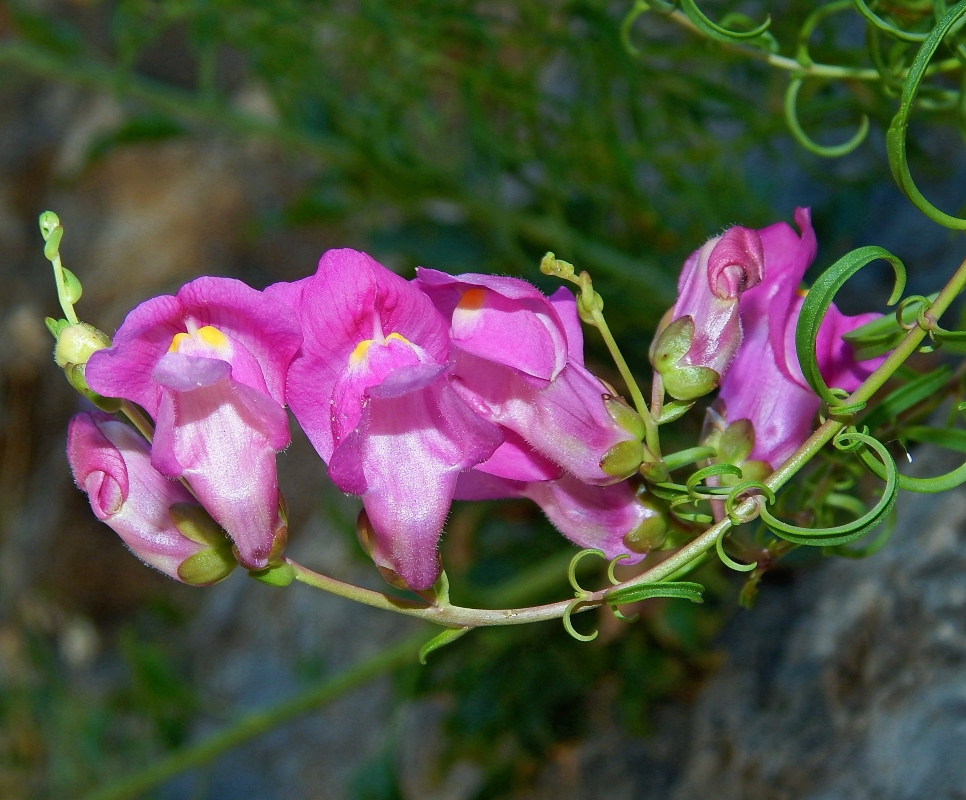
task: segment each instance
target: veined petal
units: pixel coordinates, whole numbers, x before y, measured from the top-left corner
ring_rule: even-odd
[[[584,342],[582,328],[577,309],[576,296],[566,287],[561,287],[548,297],[560,319],[561,323],[566,334],[569,362],[584,366],[583,349]]]
[[[423,363],[446,365],[450,353],[445,321],[419,289],[358,251],[344,249],[325,252],[314,277],[288,285],[277,285],[266,290],[270,295],[286,300],[301,322],[304,335],[303,347],[290,368],[288,379],[288,403],[323,460],[329,462],[338,440],[333,429],[346,432],[356,424],[362,392],[386,378],[395,368]],[[350,377],[352,355],[366,342],[368,356],[377,354],[373,347],[390,342],[386,358],[368,367],[371,375]],[[408,342],[411,352],[401,349]]]
[[[438,577],[437,545],[450,505],[459,473],[489,457],[503,440],[498,429],[477,416],[442,380],[422,389],[392,398],[367,398],[359,426],[338,445],[329,463],[329,475],[343,491],[361,495],[374,533],[372,557],[380,565],[395,571],[413,590],[429,589]]]
[[[503,429],[504,441],[486,461],[478,465],[474,470],[511,480],[528,482],[552,480],[561,477],[562,471],[558,465],[538,453],[518,434],[508,429]]]
[[[515,278],[469,274],[453,276],[435,270],[420,268],[417,272],[417,284],[433,301],[440,313],[450,321],[450,335],[454,344],[464,351],[517,370],[542,380],[553,380],[567,363],[567,334],[551,301],[529,283]]]
[[[485,418],[515,432],[535,450],[584,482],[601,485],[615,482],[615,478],[604,473],[600,466],[603,456],[618,442],[633,438],[610,417],[603,402],[603,396],[609,393],[600,381],[579,365],[571,363],[545,388],[537,389],[511,370],[472,355],[461,353],[457,357],[454,385],[464,398]]]
[[[637,553],[629,549],[624,539],[649,518],[656,517],[657,513],[641,504],[627,480],[608,486],[591,486],[565,473],[559,480],[527,484],[524,495],[537,503],[557,529],[577,545],[584,548],[599,548],[609,560],[621,555],[628,556],[623,563],[632,564],[643,559],[647,553]]]
[[[275,402],[264,396],[264,401],[252,402],[253,391],[225,379],[205,387],[185,392],[166,390],[163,395],[152,451],[152,463],[160,473],[186,478],[213,519],[227,531],[238,549],[240,560],[249,569],[265,568],[279,527],[277,478],[273,442],[278,443],[278,425],[285,413],[279,405],[278,412],[266,412],[266,405]]]

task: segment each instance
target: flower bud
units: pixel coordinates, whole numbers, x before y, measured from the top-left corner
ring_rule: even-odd
[[[101,331],[86,323],[78,323],[65,326],[60,330],[54,352],[54,358],[59,367],[65,368],[69,364],[86,364],[92,354],[96,351],[111,347],[111,339]]]
[[[684,266],[678,287],[679,291],[677,302],[662,322],[650,353],[653,366],[661,374],[668,393],[680,400],[696,399],[716,388],[740,345],[742,334],[738,306],[740,296],[762,280],[764,261],[762,241],[756,232],[742,227],[733,227],[692,254]]]
[[[194,585],[209,585],[223,579],[235,566],[229,540],[182,484],[167,479],[151,466],[149,445],[131,428],[106,414],[96,412],[77,414],[69,426],[67,454],[76,483],[88,496],[95,515],[120,535],[124,542],[142,561],[177,580]]]

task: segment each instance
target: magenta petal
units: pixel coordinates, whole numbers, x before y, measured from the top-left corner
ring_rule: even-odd
[[[188,392],[165,391],[152,450],[152,464],[163,473],[185,477],[212,518],[228,532],[239,553],[240,560],[248,569],[260,569],[267,565],[278,527],[278,493],[274,443],[279,439],[278,425],[284,414],[266,414],[264,405],[253,405],[250,394],[226,379],[210,386]],[[248,402],[240,398],[239,393],[247,395]]]
[[[86,365],[85,378],[93,390],[106,397],[121,397],[135,402],[154,416],[160,402],[161,387],[154,380],[153,371],[156,364],[167,352],[175,335],[184,331],[182,307],[175,297],[161,296],[149,300],[139,305],[128,314],[121,327],[115,334],[111,348],[95,352]]]
[[[180,353],[172,352],[166,354],[158,361],[152,374],[155,381],[163,387],[177,391],[189,391],[211,385],[231,376],[232,370],[230,363],[217,359],[184,355]]]
[[[549,299],[559,317],[567,338],[568,353],[570,362],[583,366],[583,335],[581,322],[577,310],[576,296],[566,287],[561,287],[551,295]]]
[[[68,432],[68,456],[74,477],[80,487],[88,492],[95,515],[118,533],[124,542],[142,561],[179,581],[178,569],[182,562],[205,547],[182,535],[173,522],[168,509],[175,503],[193,503],[194,499],[179,482],[169,481],[151,467],[148,444],[129,427],[107,415],[81,413],[72,418]]]
[[[525,496],[537,503],[557,529],[577,545],[584,548],[599,548],[609,560],[621,555],[629,556],[623,563],[632,564],[642,560],[646,555],[630,551],[624,543],[624,537],[648,518],[657,515],[654,511],[643,506],[627,481],[608,486],[590,486],[569,475],[565,475],[558,480],[529,484],[524,492]]]
[[[425,295],[415,286],[387,270],[364,253],[346,249],[328,251],[322,257],[317,274],[295,284],[271,286],[267,293],[293,304],[290,310],[300,318],[304,334],[303,347],[288,372],[288,401],[298,421],[323,459],[329,462],[339,437],[357,424],[362,393],[386,379],[396,369],[421,363],[439,365],[448,362],[449,344],[445,322]],[[379,363],[366,360],[368,374],[350,374],[350,357],[365,341],[374,341],[367,356],[380,358],[377,349],[387,343],[389,357]],[[427,379],[428,372],[395,375],[385,390],[389,393],[413,389],[419,381]]]
[[[567,362],[567,337],[553,304],[533,286],[519,279],[471,274],[452,276],[433,270],[419,268],[416,282],[433,301],[440,313],[451,322],[450,334],[454,345],[467,352],[543,380],[553,380]]]
[[[329,464],[329,475],[343,491],[361,495],[374,532],[372,556],[376,563],[395,571],[414,590],[428,589],[438,577],[437,546],[460,472],[488,458],[502,441],[499,430],[478,417],[442,380],[424,389],[391,399],[369,398],[359,426],[338,445]]]
[[[287,369],[301,343],[301,332],[298,323],[285,305],[276,298],[253,289],[240,281],[226,278],[201,277],[183,286],[176,295],[182,304],[185,315],[201,327],[210,325],[221,331],[233,342],[238,342],[253,359],[244,358],[244,364],[232,361],[234,381],[260,389],[259,384],[245,373],[250,369],[258,368],[260,381],[263,377],[269,395],[280,404],[285,404],[284,386]]]
[[[474,470],[511,480],[528,482],[552,480],[560,477],[562,470],[558,465],[536,452],[516,433],[508,429],[503,429],[504,441],[486,461],[478,465]]]
[[[610,392],[600,381],[579,365],[570,362],[556,379],[541,389],[534,388],[512,371],[471,355],[460,353],[457,362],[454,385],[478,412],[491,421],[515,432],[535,450],[584,482],[601,485],[613,483],[615,479],[601,471],[600,462],[614,444],[633,438],[609,416],[602,397]]]

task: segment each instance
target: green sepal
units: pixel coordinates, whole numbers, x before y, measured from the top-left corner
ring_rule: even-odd
[[[660,415],[656,421],[658,425],[666,424],[677,420],[690,410],[694,406],[694,401],[689,402],[674,400],[663,405]]]
[[[652,598],[672,598],[687,599],[697,603],[702,603],[704,587],[700,584],[689,582],[657,582],[638,585],[612,591],[604,595],[604,602],[610,605],[626,604]]]
[[[48,329],[56,340],[59,336],[62,330],[72,323],[65,319],[56,319],[49,317],[45,317],[45,323]]]
[[[900,298],[905,286],[905,269],[901,260],[884,249],[876,246],[866,246],[854,250],[841,258],[821,274],[804,299],[796,329],[796,350],[804,377],[814,391],[830,406],[842,405],[842,401],[831,392],[820,372],[815,349],[820,325],[837,292],[846,281],[863,267],[875,260],[884,259],[892,265],[895,275],[894,289],[887,304],[892,305]]]
[[[66,292],[66,299],[69,304],[73,305],[77,303],[81,297],[83,291],[82,286],[79,280],[69,269],[62,267],[61,269],[63,274]]]
[[[261,582],[269,585],[282,587],[287,586],[293,582],[296,574],[294,568],[285,562],[270,565],[262,569],[249,571],[249,576]]]
[[[222,580],[238,565],[230,551],[222,548],[208,548],[193,555],[184,560],[178,567],[178,575],[181,580],[190,585],[197,586],[209,586]]]
[[[57,365],[63,368],[70,364],[86,364],[93,352],[111,347],[111,339],[105,333],[86,323],[77,323],[62,326],[57,335],[57,339],[54,351],[54,358]]]
[[[606,474],[612,477],[624,479],[635,473],[641,465],[644,455],[644,449],[642,443],[638,440],[625,440],[614,445],[606,452],[600,462],[600,468]]]
[[[666,541],[669,529],[669,522],[665,515],[659,512],[659,516],[651,516],[644,520],[632,530],[625,534],[622,541],[627,548],[634,553],[645,554],[661,546]]]
[[[609,415],[619,426],[639,440],[644,440],[646,433],[646,428],[643,418],[622,398],[609,395],[604,395],[604,405]]]
[[[226,533],[211,517],[205,508],[197,503],[186,502],[172,504],[169,508],[169,514],[176,528],[185,536],[192,541],[215,548],[223,548],[230,551],[231,545]]]
[[[668,393],[677,399],[685,401],[697,399],[709,393],[718,387],[720,376],[716,371],[708,367],[696,366],[673,367],[668,371],[662,373],[663,382]]]
[[[663,374],[665,370],[676,364],[690,349],[693,343],[695,327],[691,315],[685,315],[675,320],[660,331],[651,346],[649,356],[654,368]]]
[[[91,390],[87,384],[84,364],[68,364],[64,369],[65,376],[72,387],[100,409],[108,413],[116,413],[121,408],[122,402],[120,398],[107,398]]]
[[[472,627],[446,629],[421,647],[419,651],[419,663],[426,666],[427,660],[427,656],[434,651],[439,649],[457,640],[473,629]]]

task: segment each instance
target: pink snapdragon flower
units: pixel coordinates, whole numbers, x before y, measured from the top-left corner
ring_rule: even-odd
[[[371,553],[377,564],[394,572],[413,590],[429,589],[439,576],[437,546],[460,472],[487,460],[502,442],[500,430],[475,412],[450,385],[450,344],[445,320],[418,288],[381,266],[369,256],[351,249],[326,251],[314,276],[289,284],[276,284],[265,291],[285,302],[301,322],[305,340],[288,373],[288,399],[294,414],[328,467],[331,479],[345,492],[361,496],[372,532]]]
[[[742,340],[742,328],[739,316],[739,298],[762,281],[765,258],[758,232],[736,225],[709,241],[691,255],[685,263],[678,284],[678,300],[660,324],[650,351],[651,364],[662,376],[665,388],[672,397],[684,400],[694,399],[714,390],[727,370]]]
[[[143,407],[156,423],[150,462],[163,476],[186,479],[208,512],[230,535],[242,564],[249,569],[266,568],[275,549],[284,544],[284,529],[278,514],[279,501],[275,454],[290,443],[284,391],[286,371],[302,339],[298,326],[282,303],[233,279],[202,277],[182,287],[175,296],[160,296],[142,303],[127,316],[110,348],[93,353],[85,369],[90,388],[103,396],[124,398]]]
[[[106,414],[96,412],[75,414],[69,426],[67,452],[72,472],[78,486],[87,493],[95,515],[113,529],[136,556],[149,565],[177,580],[195,585],[208,585],[226,576],[235,564],[223,533],[212,524],[205,526],[185,524],[186,520],[204,513],[193,496],[178,482],[167,479],[152,466],[148,444],[133,429]],[[178,522],[191,537],[181,531]]]
[[[746,418],[753,426],[755,440],[748,459],[766,463],[771,469],[778,468],[808,437],[821,402],[803,376],[795,348],[795,331],[803,301],[799,288],[805,272],[815,256],[817,246],[808,208],[797,208],[794,217],[801,231],[800,236],[783,221],[758,231],[766,254],[763,280],[741,296],[740,311],[744,339],[722,383],[718,399],[709,418],[712,428],[720,428]],[[851,392],[881,363],[882,357],[857,363],[842,335],[881,315],[873,313],[851,316],[843,315],[833,304],[829,308],[819,329],[816,353],[820,371],[828,384]]]
[[[420,267],[415,282],[448,322],[455,360],[452,384],[479,415],[504,429],[504,444],[479,470],[504,478],[526,481],[555,479],[565,472],[586,484],[607,485],[628,476],[609,468],[608,454],[617,446],[638,446],[634,436],[614,421],[604,401],[612,392],[583,366],[581,330],[574,295],[564,287],[548,298],[527,282],[515,278],[470,274],[456,276]],[[629,470],[636,470],[640,459]]]

